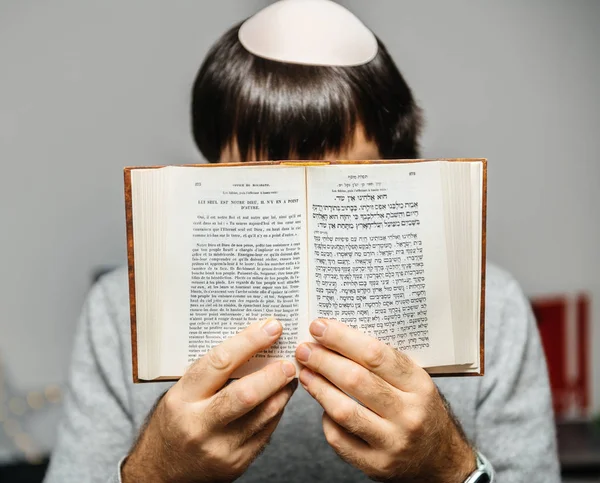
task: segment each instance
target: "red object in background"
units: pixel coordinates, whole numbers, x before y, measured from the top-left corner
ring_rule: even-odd
[[[558,419],[568,416],[574,409],[581,416],[586,416],[589,404],[589,352],[588,348],[589,340],[589,298],[585,295],[580,295],[575,301],[571,298],[565,296],[548,298],[535,298],[530,301],[536,318],[547,362],[555,414]],[[576,354],[568,354],[567,329],[569,309],[569,303],[575,303],[576,320],[571,322],[575,324],[577,334],[576,341]],[[569,359],[576,360],[577,374],[574,379],[569,379],[567,372],[567,363]]]
[[[588,295],[580,295],[577,300],[577,346],[578,353],[577,362],[577,378],[574,383],[573,388],[578,406],[582,408],[585,413],[588,410],[590,401],[589,356],[589,321],[590,301]]]
[[[537,323],[546,357],[552,394],[555,416],[564,414],[568,406],[568,387],[566,379],[566,299],[561,297],[550,299],[538,299],[532,300],[532,307]]]

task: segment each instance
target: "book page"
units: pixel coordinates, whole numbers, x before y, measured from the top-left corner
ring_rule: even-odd
[[[167,244],[168,290],[163,317],[167,322],[163,327],[161,357],[164,376],[181,375],[187,366],[220,342],[236,334],[252,322],[273,316],[282,322],[285,330],[277,344],[254,358],[235,377],[245,374],[265,365],[271,358],[286,358],[294,360],[294,352],[299,338],[306,338],[307,327],[299,328],[299,321],[307,321],[307,267],[305,192],[305,172],[303,167],[171,167],[171,201]]]
[[[440,164],[436,162],[421,163],[355,165],[311,167],[307,169],[307,194],[308,198],[310,317],[335,318],[381,340],[413,357],[421,366],[438,366],[454,363],[454,350],[440,174]]]

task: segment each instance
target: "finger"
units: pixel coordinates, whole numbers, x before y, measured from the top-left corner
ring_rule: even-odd
[[[355,435],[370,445],[377,447],[383,447],[387,445],[387,435],[390,430],[389,423],[368,409],[362,406],[321,376],[305,368],[300,371],[300,382],[312,397],[316,399],[330,418],[350,433]]]
[[[188,401],[199,400],[212,396],[227,383],[233,372],[257,353],[267,348],[277,341],[282,331],[282,325],[276,320],[271,318],[264,321],[254,323],[233,337],[212,348],[209,352],[193,364],[186,372],[179,382]]]
[[[235,381],[214,395],[206,411],[209,420],[215,426],[225,426],[246,414],[275,394],[285,386],[295,377],[296,369],[290,361],[278,361],[256,372]]]
[[[318,344],[305,343],[298,346],[296,353],[297,360],[313,371],[320,374],[340,389],[358,400],[381,417],[390,419],[401,411],[401,392],[367,369],[353,361]]]
[[[349,433],[342,427],[330,418],[327,413],[324,413],[322,420],[323,429],[326,440],[338,455],[345,461],[361,470],[368,467],[366,461],[371,458],[373,450],[367,443],[355,436]]]
[[[298,379],[293,379],[287,386],[269,398],[250,412],[229,425],[229,430],[233,437],[237,439],[240,446],[260,432],[275,419],[279,420],[283,414],[286,406],[296,389],[298,384]]]
[[[397,388],[410,392],[417,391],[430,379],[425,370],[420,367],[408,356],[392,348],[386,344],[357,330],[353,329],[338,321],[327,319],[317,319],[310,324],[310,332],[319,343],[341,354],[363,366]]]

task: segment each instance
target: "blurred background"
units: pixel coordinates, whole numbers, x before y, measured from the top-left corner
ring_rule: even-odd
[[[85,296],[96,272],[126,262],[122,173],[123,166],[201,162],[188,130],[189,89],[207,49],[227,28],[271,2],[254,0],[127,0],[82,1],[78,0],[0,0],[0,481],[40,481],[54,440],[76,323]],[[600,411],[600,131],[600,2],[593,0],[508,0],[492,2],[429,0],[339,1],[356,13],[387,45],[427,115],[422,147],[424,157],[485,157],[489,159],[488,257],[513,273],[522,284],[538,316],[550,365],[565,477],[574,472],[587,481],[595,481],[600,460],[600,438],[593,420]]]

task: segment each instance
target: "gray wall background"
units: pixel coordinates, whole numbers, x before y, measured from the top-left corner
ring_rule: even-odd
[[[188,91],[206,50],[226,28],[254,12],[267,1],[229,0],[209,1],[109,0],[101,2],[73,0],[5,0],[0,3],[0,179],[0,355],[8,376],[19,392],[65,382],[76,321],[95,267],[125,262],[122,168],[127,165],[198,162],[198,157],[188,133]],[[600,2],[550,0],[479,2],[466,0],[370,1],[340,1],[360,16],[388,46],[426,112],[427,124],[423,142],[425,156],[487,157],[489,161],[489,205],[488,246],[490,258],[516,274],[528,295],[589,290],[594,298],[594,368],[600,368],[600,214],[600,165],[596,159],[600,150]],[[37,438],[49,447],[52,443],[55,413],[37,426]],[[600,409],[600,370],[594,370],[594,408]]]

